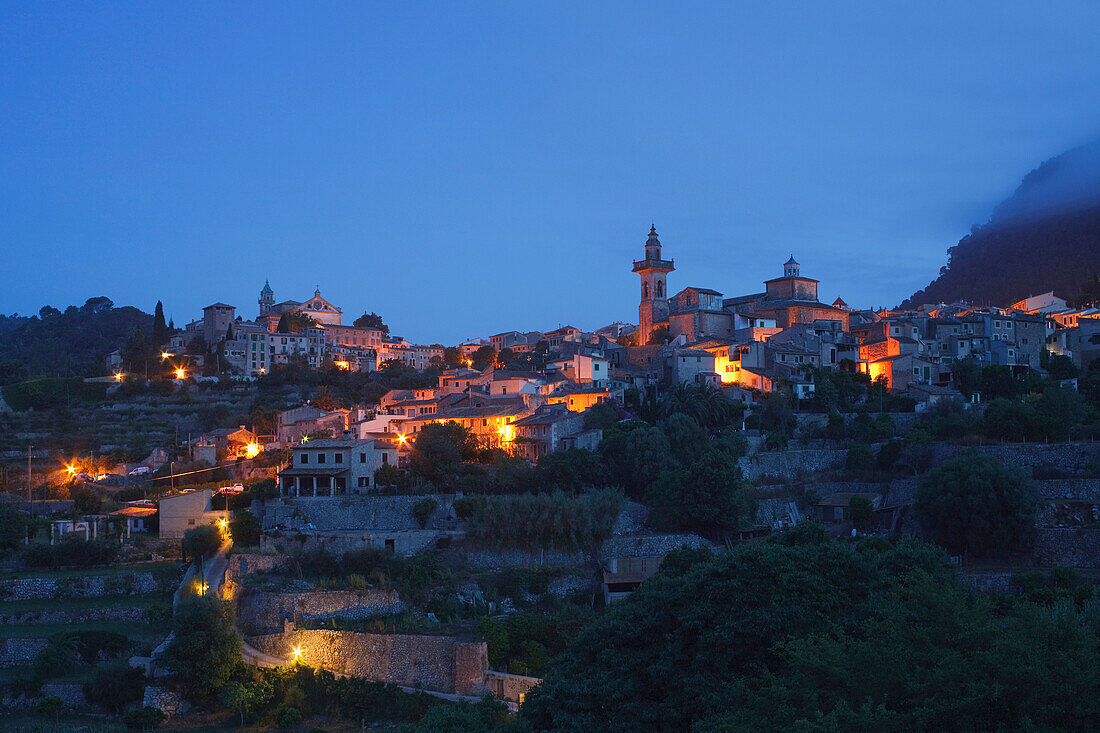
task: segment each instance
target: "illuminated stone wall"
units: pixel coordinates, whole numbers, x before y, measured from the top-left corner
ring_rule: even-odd
[[[302,663],[355,677],[448,693],[477,694],[487,668],[487,650],[484,642],[462,642],[450,636],[404,635],[386,635],[318,630],[293,629],[284,633],[249,637],[248,642],[259,651],[287,660],[295,659],[294,649],[301,650],[298,658]]]

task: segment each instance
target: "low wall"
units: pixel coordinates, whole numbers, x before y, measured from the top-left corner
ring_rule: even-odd
[[[57,599],[61,598],[94,597],[146,594],[176,588],[176,576],[170,572],[156,573],[149,571],[126,571],[114,574],[54,577],[49,576],[37,577],[32,576],[0,579],[0,599],[8,601]]]
[[[4,668],[23,665],[33,662],[39,652],[46,648],[48,641],[44,638],[29,638],[9,637],[0,639],[0,668]]]
[[[287,660],[294,659],[294,649],[302,651],[298,659],[306,664],[324,668],[336,673],[409,687],[416,687],[440,692],[467,695],[481,695],[487,668],[487,648],[485,642],[461,642],[454,637],[417,635],[385,635],[319,630],[294,629],[283,633],[250,637],[247,642],[261,653]]]
[[[1041,499],[1065,499],[1100,502],[1100,478],[1082,478],[1080,479],[1057,479],[1035,480],[1034,483]]]
[[[269,630],[282,628],[284,620],[299,622],[338,618],[353,619],[357,620],[398,613],[404,608],[396,592],[379,589],[366,590],[293,593],[276,593],[247,590],[240,597],[238,612],[242,621],[252,628]]]
[[[590,561],[587,555],[580,551],[568,551],[548,550],[532,551],[517,549],[466,549],[464,558],[466,567],[477,569],[485,569],[507,567],[570,567],[585,564]]]
[[[1089,568],[1100,568],[1100,529],[1072,529],[1042,528],[1038,530],[1033,555],[1038,565],[1051,567],[1058,566]]]
[[[68,710],[81,709],[90,707],[83,693],[83,683],[45,683],[36,695],[28,697],[24,696],[13,697],[5,696],[0,702],[4,707],[21,710],[34,709],[43,698],[52,696],[59,698],[62,702],[62,708]]]
[[[521,705],[528,692],[543,681],[539,678],[511,674],[489,670],[485,676],[485,682],[486,692],[491,693],[501,699]]]
[[[268,555],[256,553],[234,553],[229,556],[226,576],[227,580],[239,583],[242,577],[252,573],[272,570],[286,565],[288,558],[284,555]]]

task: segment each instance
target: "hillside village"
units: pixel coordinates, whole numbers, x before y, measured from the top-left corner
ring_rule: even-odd
[[[577,655],[617,621],[706,563],[741,562],[749,551],[814,552],[886,553],[961,585],[1050,608],[1070,596],[1085,610],[1100,562],[1100,307],[1073,307],[1051,292],[1000,307],[937,303],[905,311],[858,309],[839,297],[826,303],[793,254],[757,292],[735,295],[695,285],[669,294],[675,268],[653,227],[631,269],[641,285],[637,325],[509,331],[443,347],[395,337],[374,312],[346,325],[342,308],[322,296],[277,302],[269,282],[261,289],[257,317],[245,321],[230,304],[214,303],[180,330],[162,322],[104,357],[101,375],[33,378],[4,384],[0,526],[0,681],[5,709],[27,716],[110,714],[134,728],[346,721],[389,723],[430,731],[450,716],[471,715],[489,729],[552,730],[572,704],[564,691],[597,663]],[[603,720],[589,709],[578,726]]]

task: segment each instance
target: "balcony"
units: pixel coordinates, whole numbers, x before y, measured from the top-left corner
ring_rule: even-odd
[[[646,259],[633,262],[633,271],[637,272],[642,270],[653,269],[671,271],[675,269],[673,260]]]

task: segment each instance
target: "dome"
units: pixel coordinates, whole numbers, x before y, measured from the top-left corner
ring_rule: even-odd
[[[783,266],[798,265],[800,264],[793,258],[793,252],[790,258]]]

